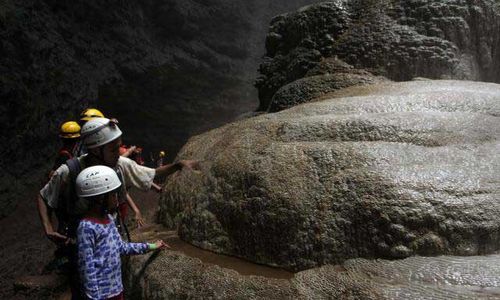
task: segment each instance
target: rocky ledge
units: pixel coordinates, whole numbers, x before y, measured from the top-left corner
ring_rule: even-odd
[[[296,273],[291,279],[282,279],[240,274],[236,271],[213,264],[206,263],[197,258],[190,257],[178,251],[164,251],[141,256],[131,257],[127,268],[133,272],[128,272],[125,280],[127,295],[130,299],[151,299],[155,300],[166,299],[500,299],[500,270],[497,266],[500,262],[500,255],[463,257],[444,256],[432,258],[426,257],[414,257],[396,261],[356,259],[349,260],[341,265],[329,265]],[[161,237],[167,232],[161,230],[146,232],[150,238]]]

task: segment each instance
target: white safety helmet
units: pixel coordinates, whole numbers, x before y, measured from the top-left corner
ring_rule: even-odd
[[[122,135],[122,131],[118,128],[116,120],[112,120],[105,118],[93,118],[83,125],[83,127],[81,131],[81,135],[83,138],[84,145],[89,149],[95,148],[106,144],[118,138]]]
[[[99,165],[97,166],[93,166],[85,169],[80,172],[76,179],[76,192],[79,197],[90,197],[99,195],[107,193],[112,191],[116,189],[121,186],[121,182],[118,177],[115,171],[111,168],[106,166]]]

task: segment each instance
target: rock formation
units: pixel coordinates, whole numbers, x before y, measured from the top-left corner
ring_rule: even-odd
[[[302,270],[291,281],[244,276],[172,252],[132,259],[128,283],[135,298],[155,299],[172,297],[319,298],[408,298],[429,297],[458,298],[498,297],[497,256],[473,257],[409,258],[397,261],[366,260],[373,258],[403,258],[413,255],[477,255],[497,252],[500,247],[498,189],[500,180],[499,145],[500,86],[494,84],[450,81],[387,82],[408,80],[417,77],[499,81],[499,23],[497,3],[489,0],[467,1],[401,1],[339,0],[308,7],[274,19],[266,43],[267,52],[258,82],[261,110],[278,111],[306,102],[324,100],[234,123],[193,138],[183,149],[178,158],[193,158],[202,161],[202,172],[183,171],[167,182],[161,204],[161,220],[167,226],[178,226],[182,238],[202,248],[292,270]],[[127,117],[120,119],[131,143],[147,143],[163,133],[162,145],[174,136],[179,139],[229,120],[226,114],[240,113],[238,98],[251,107],[250,80],[258,46],[258,32],[264,23],[247,20],[263,20],[275,12],[314,1],[261,2],[257,1],[75,1],[66,3],[59,1],[7,0],[0,3],[1,58],[2,136],[8,143],[2,153],[0,186],[0,216],[10,212],[16,198],[25,200],[33,196],[20,179],[28,173],[43,173],[55,145],[57,125],[88,103],[102,98],[101,107]],[[178,107],[198,121],[210,115],[209,123],[195,123],[179,114]],[[143,121],[151,127],[146,130],[136,124]],[[178,144],[168,144],[172,153]]]
[[[278,113],[263,115],[228,125],[192,138],[178,156],[203,161],[202,173],[185,173],[168,181],[161,202],[163,223],[171,226],[178,223],[180,237],[202,248],[245,258],[255,262],[300,270],[357,257],[375,258],[379,257],[402,258],[412,255],[474,255],[492,253],[500,249],[499,195],[500,177],[499,136],[500,128],[500,85],[494,84],[454,81],[417,81],[401,83],[385,83],[343,89],[326,100],[301,105]]]
[[[364,70],[356,69],[340,60],[336,58],[326,58],[319,62],[317,66],[307,72],[304,78],[298,79],[280,88],[274,95],[271,103],[267,110],[269,112],[276,112],[303,103],[308,102],[314,99],[325,97],[329,94],[340,89],[356,85],[365,85],[388,81],[384,76],[375,76],[369,72]]]
[[[164,299],[174,296],[201,298],[215,297],[326,299],[500,299],[500,288],[495,267],[498,256],[470,256],[497,253],[500,247],[499,223],[500,143],[500,85],[448,80],[392,83],[388,80],[402,81],[419,77],[468,79],[498,82],[498,13],[496,1],[337,1],[306,7],[297,12],[275,18],[266,42],[267,54],[261,66],[262,77],[257,82],[261,103],[260,109],[275,113],[233,123],[190,139],[179,154],[179,159],[199,159],[202,165],[202,172],[184,171],[167,182],[160,204],[162,224],[177,228],[182,239],[202,248],[247,259],[254,262],[300,271],[290,281],[242,275],[174,253],[161,254],[153,260],[133,259],[128,280],[135,297]],[[431,256],[444,254],[460,256],[407,257],[415,255]],[[398,259],[389,261],[372,258]]]
[[[366,0],[356,1],[338,0],[309,6],[295,12],[275,17],[272,22],[266,42],[267,53],[260,67],[261,78],[256,82],[259,89],[260,109],[275,111],[294,105],[298,101],[291,97],[289,105],[285,105],[280,92],[280,88],[289,89],[286,85],[298,80],[306,81],[310,80],[318,87],[318,78],[308,78],[311,70],[318,67],[324,59],[336,57],[355,68],[397,81],[410,80],[415,77],[424,77],[436,79],[461,79],[500,82],[500,34],[500,15],[497,1],[490,0],[468,1],[455,0],[445,1],[378,1]],[[346,81],[343,77],[339,79],[325,79],[320,83],[326,90],[345,86],[345,84],[334,84],[333,80]],[[357,84],[356,79],[349,84]],[[275,95],[278,99],[272,100]]]

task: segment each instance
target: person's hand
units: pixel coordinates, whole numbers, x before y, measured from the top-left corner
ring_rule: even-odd
[[[157,185],[159,184],[153,183],[151,185],[151,189],[155,190],[157,193],[161,193],[163,190],[162,186]]]
[[[66,236],[59,233],[55,231],[51,231],[46,233],[47,238],[53,242],[58,245],[61,244],[66,244],[69,240],[70,239]]]
[[[171,247],[166,243],[162,240],[157,240],[154,244],[156,245],[157,249],[171,249]]]
[[[192,170],[199,170],[200,166],[199,167],[199,162],[194,160],[183,160],[179,161],[179,165],[180,164],[182,168],[186,168]]]
[[[134,218],[136,222],[138,228],[141,227],[145,225],[145,221],[141,213],[139,212],[137,213],[136,213]]]
[[[137,147],[134,145],[132,147],[131,145],[128,149],[130,152],[131,153],[135,151]]]

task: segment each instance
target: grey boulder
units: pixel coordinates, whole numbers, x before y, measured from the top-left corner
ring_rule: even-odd
[[[201,160],[202,172],[182,171],[167,182],[160,204],[162,224],[178,227],[181,238],[197,246],[217,252],[242,257],[254,262],[296,270],[301,270],[326,264],[340,263],[350,258],[402,258],[414,255],[474,255],[492,253],[500,248],[500,162],[499,158],[500,114],[500,86],[496,84],[456,81],[417,81],[413,82],[379,84],[344,89],[332,94],[330,99],[298,106],[278,113],[264,115],[233,123],[192,138],[184,147],[178,157]]]

